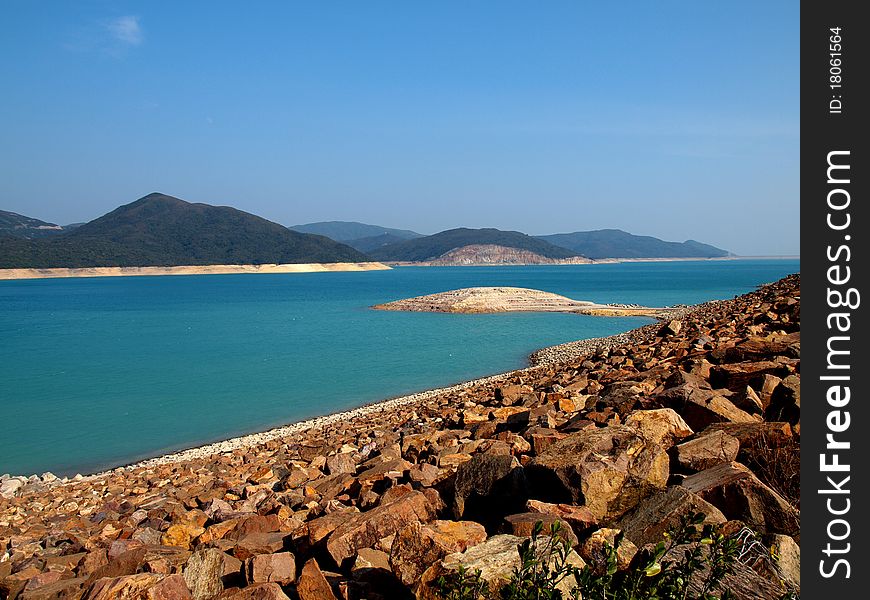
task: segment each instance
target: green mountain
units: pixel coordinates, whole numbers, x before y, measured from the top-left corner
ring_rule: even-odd
[[[295,231],[326,236],[336,241],[345,243],[366,238],[383,235],[393,236],[398,240],[404,240],[422,237],[422,234],[408,230],[396,229],[356,222],[338,221],[331,221],[327,222],[318,222],[288,227]]]
[[[30,239],[56,235],[64,231],[65,228],[61,226],[11,212],[0,210],[0,236],[7,236],[19,238]]]
[[[475,229],[459,228],[441,232],[433,235],[395,243],[370,251],[369,255],[377,260],[402,262],[409,261],[424,261],[436,258],[451,250],[471,245],[495,245],[529,251],[545,257],[558,259],[576,256],[577,253],[519,232],[494,229]]]
[[[383,247],[405,241],[408,238],[404,238],[388,233],[367,237],[345,241],[344,243],[354,248],[359,251],[367,254]]]
[[[692,240],[681,242],[670,242],[649,236],[637,236],[618,229],[601,230],[537,236],[539,239],[564,248],[591,259],[610,258],[713,258],[730,256],[728,251]]]
[[[33,268],[111,266],[169,266],[192,265],[339,262],[361,262],[370,260],[365,254],[325,237],[292,231],[281,225],[233,208],[190,203],[164,194],[152,193],[90,222],[58,235],[36,239],[0,237],[0,268]]]

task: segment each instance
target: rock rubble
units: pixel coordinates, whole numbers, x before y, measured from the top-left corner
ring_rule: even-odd
[[[727,531],[777,547],[778,563],[768,556],[740,566],[728,582],[738,598],[775,598],[799,585],[799,497],[791,496],[774,449],[800,450],[800,305],[799,276],[792,276],[735,299],[683,309],[666,324],[655,324],[612,338],[579,342],[539,353],[535,367],[363,409],[100,474],[67,480],[3,477],[0,491],[0,600],[137,598],[150,599],[366,599],[437,598],[432,582],[441,574],[463,567],[478,569],[493,588],[508,578],[519,557],[516,548],[538,522],[561,522],[575,564],[598,564],[603,544],[623,531],[627,540],[619,560],[623,567],[635,550],[655,541],[685,513],[700,511]]]

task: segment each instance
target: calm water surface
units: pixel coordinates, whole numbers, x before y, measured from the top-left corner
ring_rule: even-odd
[[[539,347],[622,332],[650,321],[639,318],[602,318],[560,314],[458,315],[372,311],[367,307],[382,302],[463,287],[504,285],[536,288],[583,300],[658,306],[729,298],[799,270],[798,260],[737,260],[572,266],[401,268],[381,272],[301,274],[134,277],[0,281],[0,473],[85,473],[378,400],[525,366],[528,354]]]

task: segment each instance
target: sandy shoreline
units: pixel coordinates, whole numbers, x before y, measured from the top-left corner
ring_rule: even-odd
[[[67,268],[25,269],[0,269],[0,280],[34,279],[78,277],[148,276],[172,275],[235,274],[264,274],[332,272],[386,270],[391,268],[381,262],[365,262],[349,263],[338,263],[261,264],[257,265],[223,265],[177,266],[112,267]]]
[[[535,372],[552,364],[601,349],[629,342],[656,324],[650,324],[625,332],[610,336],[574,341],[539,349],[529,355],[530,366],[478,378],[439,388],[435,388],[403,396],[376,401],[356,408],[323,415],[254,433],[235,437],[174,452],[161,455],[91,474],[55,479],[52,473],[45,482],[54,485],[95,480],[109,476],[116,472],[199,459],[240,449],[253,447],[300,432],[325,427],[338,422],[347,421],[424,401],[443,394],[462,390],[484,384],[495,383],[519,374]],[[12,477],[41,478],[37,475],[12,475]]]

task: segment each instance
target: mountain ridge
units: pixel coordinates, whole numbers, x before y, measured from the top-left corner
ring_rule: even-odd
[[[370,261],[369,257],[350,247],[323,236],[297,232],[258,216],[230,207],[188,202],[156,191],[67,232],[39,239],[0,237],[0,268],[74,268],[104,266],[176,266],[222,264],[246,264],[364,262]]]

